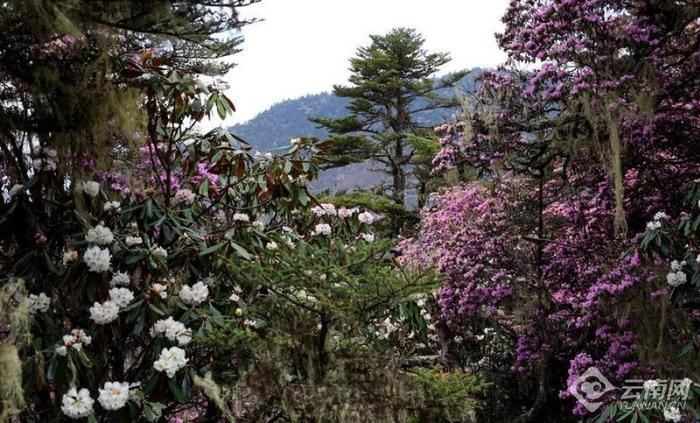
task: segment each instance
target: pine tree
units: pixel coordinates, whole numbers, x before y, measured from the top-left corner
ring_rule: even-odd
[[[350,99],[348,106],[348,115],[338,119],[315,117],[311,120],[330,131],[330,145],[325,167],[336,167],[372,159],[382,163],[384,171],[392,176],[392,198],[398,204],[403,205],[407,177],[415,152],[410,142],[418,137],[424,137],[433,125],[420,122],[416,115],[421,112],[449,108],[458,104],[457,98],[441,96],[438,91],[454,86],[467,72],[458,72],[439,79],[434,78],[438,69],[451,60],[448,53],[431,53],[423,49],[425,38],[413,29],[395,28],[385,35],[371,35],[371,45],[358,49],[355,57],[351,59],[349,86],[335,85],[333,91],[336,96]]]

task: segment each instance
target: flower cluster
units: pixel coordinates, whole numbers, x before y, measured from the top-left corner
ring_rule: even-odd
[[[84,254],[83,259],[87,265],[90,271],[100,273],[109,270],[111,266],[111,255],[110,251],[106,248],[103,249],[97,246],[93,246],[88,248]]]
[[[65,356],[68,354],[68,350],[72,349],[79,352],[82,350],[83,345],[89,345],[92,341],[92,337],[87,335],[84,330],[80,329],[73,329],[70,334],[63,335],[63,344],[55,349],[55,351],[58,355]]]
[[[175,197],[175,201],[179,203],[186,204],[192,204],[195,200],[195,195],[191,190],[187,189],[181,189],[176,192]]]
[[[32,165],[36,171],[52,171],[56,170],[58,161],[57,156],[57,152],[55,149],[48,147],[44,147],[42,148],[36,148],[34,152],[36,158],[32,160]]]
[[[27,309],[29,313],[33,314],[40,313],[45,313],[49,310],[50,304],[50,298],[44,293],[39,293],[39,295],[31,294],[27,297],[28,303]]]
[[[687,277],[682,268],[686,265],[685,261],[678,262],[676,259],[671,262],[671,272],[667,273],[666,279],[669,285],[673,287],[677,287],[687,282]]]
[[[106,301],[102,303],[95,302],[89,309],[90,314],[90,318],[99,325],[103,325],[108,324],[112,322],[117,319],[119,311],[119,305],[112,301]]]
[[[129,285],[130,281],[130,277],[129,277],[128,273],[124,272],[116,271],[118,272],[113,273],[112,277],[110,281],[110,287],[125,286]]]
[[[80,389],[79,391],[75,388],[70,388],[68,392],[63,395],[61,409],[64,414],[70,418],[75,419],[86,417],[91,414],[92,414],[94,401],[90,396],[89,390],[85,388]]]
[[[87,242],[98,245],[105,246],[112,244],[114,237],[112,231],[108,228],[99,223],[96,227],[89,229],[85,238]]]
[[[182,301],[186,304],[196,306],[200,304],[206,300],[209,294],[209,290],[207,285],[204,282],[200,281],[191,286],[187,285],[183,285],[180,291],[179,296]]]
[[[158,371],[165,372],[169,378],[174,377],[176,372],[184,367],[189,360],[186,358],[185,351],[178,347],[173,347],[169,348],[164,348],[161,352],[158,360],[154,362],[154,368]]]
[[[662,222],[668,220],[669,218],[670,217],[663,212],[657,212],[654,216],[653,220],[647,223],[646,228],[648,230],[656,230],[661,228],[662,224]]]
[[[155,337],[160,334],[164,334],[166,338],[172,341],[177,341],[179,346],[184,346],[190,343],[191,339],[191,331],[182,323],[175,320],[171,317],[167,317],[169,318],[158,320],[152,327],[150,331],[151,336]]]
[[[85,194],[91,197],[95,197],[99,194],[100,190],[100,186],[99,182],[93,181],[82,181],[77,184],[77,191]]]
[[[125,406],[129,398],[130,384],[126,382],[106,382],[103,388],[98,390],[99,392],[98,401],[102,407],[108,410],[117,410]]]

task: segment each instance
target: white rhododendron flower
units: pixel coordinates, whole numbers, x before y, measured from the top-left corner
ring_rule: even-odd
[[[100,186],[99,182],[93,181],[85,181],[78,183],[77,188],[79,192],[83,192],[91,197],[95,197],[99,194]]]
[[[663,220],[667,220],[670,218],[666,213],[662,212],[657,212],[654,216],[654,220],[657,221]]]
[[[64,414],[70,418],[75,419],[86,417],[92,413],[94,401],[90,396],[89,391],[85,388],[80,389],[79,391],[74,388],[70,388],[68,392],[63,395],[61,409]]]
[[[355,207],[350,209],[343,207],[341,207],[338,211],[338,217],[342,219],[344,219],[351,216],[356,213],[359,212],[359,209]]]
[[[371,225],[374,221],[374,216],[369,212],[366,211],[361,213],[358,216],[359,221],[366,224]]]
[[[129,246],[139,245],[143,243],[143,239],[141,237],[135,236],[127,236],[125,240],[125,243]]]
[[[111,210],[117,211],[120,209],[121,205],[119,201],[108,201],[103,205],[103,210],[106,212],[113,211]]]
[[[687,278],[686,274],[682,271],[677,271],[679,272],[671,272],[667,274],[667,282],[670,286],[675,287],[679,286],[687,282]]]
[[[57,166],[57,152],[54,148],[45,147],[43,148],[37,148],[33,151],[35,155],[41,155],[44,157],[36,158],[32,161],[33,167],[38,171],[44,170],[47,171],[51,171],[56,170]]]
[[[233,216],[233,220],[236,221],[245,222],[249,222],[250,220],[250,216],[244,213],[235,213]]]
[[[167,286],[159,283],[154,283],[151,288],[154,294],[158,296],[162,299],[168,298],[167,297]]]
[[[290,140],[290,144],[295,145],[300,145],[302,142],[303,141],[299,138],[293,138]]]
[[[106,227],[99,223],[96,227],[90,229],[87,234],[85,238],[89,243],[100,245],[108,245],[112,243],[114,239],[113,233],[110,229]]]
[[[26,190],[24,189],[24,185],[20,184],[14,184],[9,191],[9,196],[14,197],[24,193]]]
[[[680,262],[677,260],[673,260],[670,265],[672,270],[675,271],[679,271],[687,264],[686,261],[682,261]]]
[[[670,218],[666,213],[662,212],[657,212],[654,216],[654,220],[647,223],[646,226],[647,230],[655,230],[661,228],[662,224],[661,221],[663,220],[667,220]]]
[[[311,210],[315,215],[320,217],[325,215],[332,216],[336,216],[337,212],[336,208],[333,204],[327,203],[323,203],[319,205],[321,206],[316,206],[311,209]]]
[[[164,334],[166,338],[172,341],[177,341],[180,346],[183,346],[189,344],[191,340],[191,331],[182,323],[173,319],[171,316],[166,319],[159,320],[151,327],[150,334],[153,338],[160,334]]]
[[[321,223],[322,224],[317,224],[313,233],[318,235],[319,234],[323,235],[328,236],[331,234],[332,230],[330,225],[329,224]]]
[[[91,344],[92,338],[86,334],[84,330],[80,329],[73,329],[70,334],[63,335],[62,341],[63,339],[63,345],[56,348],[56,353],[63,356],[67,355],[68,349],[70,348],[78,351],[82,350],[83,345],[87,345]]]
[[[166,249],[162,247],[157,245],[153,245],[150,249],[150,253],[155,257],[162,258],[167,258],[168,254],[167,250]]]
[[[75,262],[78,260],[78,252],[74,250],[71,250],[64,252],[62,262],[65,267],[68,263]]]
[[[49,308],[50,304],[50,298],[44,293],[37,294],[39,295],[31,294],[28,297],[28,311],[30,314],[43,313],[47,312]]]
[[[259,220],[257,220],[253,222],[252,225],[255,229],[261,231],[265,229],[265,223]]]
[[[170,379],[175,375],[175,373],[186,365],[188,361],[184,350],[178,347],[172,347],[170,348],[165,348],[162,350],[158,360],[154,362],[154,368],[158,371],[165,372]]]
[[[646,224],[647,231],[648,230],[655,230],[661,228],[661,222],[659,221],[651,221]]]
[[[102,303],[95,302],[89,310],[90,314],[90,318],[97,324],[102,325],[110,323],[117,319],[119,311],[119,306],[115,302],[111,301],[106,301]]]
[[[97,246],[94,246],[87,249],[83,257],[85,262],[91,271],[96,272],[101,272],[109,270],[110,266],[111,258],[111,254],[107,248],[103,249]]]
[[[106,382],[103,388],[98,390],[99,392],[98,401],[103,408],[107,410],[116,410],[124,407],[129,397],[129,383],[125,382]]]
[[[122,288],[116,287],[109,290],[110,300],[116,304],[119,308],[126,307],[134,299],[134,295],[132,291],[127,288]]]
[[[254,155],[255,159],[260,161],[271,160],[273,159],[273,157],[272,153],[269,152],[263,153],[259,151],[256,151]]]
[[[686,261],[681,261],[673,260],[670,265],[672,270],[667,275],[667,282],[670,286],[675,287],[679,286],[687,282],[687,277],[682,268],[686,265]]]
[[[195,199],[195,195],[191,190],[187,189],[181,189],[176,192],[175,197],[175,201],[179,203],[186,204],[191,204],[193,203]]]
[[[380,329],[382,333],[381,332],[380,338],[386,339],[394,332],[399,329],[399,325],[396,323],[392,322],[390,317],[388,317],[383,321],[381,323],[381,327]]]
[[[180,291],[179,296],[181,300],[185,303],[189,305],[198,305],[207,299],[209,292],[208,288],[206,284],[200,281],[191,286],[187,285],[183,285]]]
[[[112,277],[110,281],[110,287],[123,286],[129,285],[130,281],[130,278],[127,272],[117,272],[112,275]]]
[[[376,239],[375,238],[374,234],[370,233],[364,233],[360,234],[360,236],[364,241],[368,242],[372,242]]]
[[[266,249],[270,251],[277,251],[279,248],[278,244],[276,242],[272,241],[271,241],[266,244]]]

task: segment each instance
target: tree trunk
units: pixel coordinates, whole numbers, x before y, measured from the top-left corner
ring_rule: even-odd
[[[425,179],[419,178],[418,184],[417,195],[417,199],[418,203],[417,205],[418,209],[422,209],[426,202],[427,198],[427,183]]]
[[[537,372],[538,388],[535,400],[533,404],[529,410],[515,419],[514,423],[530,423],[544,421],[541,417],[544,413],[548,401],[550,352],[542,352],[538,365]]]
[[[395,203],[401,206],[404,206],[404,195],[406,180],[405,171],[403,167],[405,159],[403,152],[403,140],[399,137],[394,142],[393,154],[390,161],[392,166],[393,186],[393,198]]]
[[[399,164],[392,169],[393,179],[393,199],[396,204],[403,206],[404,204],[405,178],[404,170]]]

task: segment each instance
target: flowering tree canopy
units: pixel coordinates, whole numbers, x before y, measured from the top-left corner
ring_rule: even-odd
[[[595,366],[616,384],[635,374],[672,375],[680,369],[664,352],[697,352],[697,341],[677,336],[696,318],[690,302],[684,301],[686,313],[669,307],[666,293],[686,283],[694,258],[693,242],[680,251],[668,233],[670,221],[680,216],[686,236],[697,230],[689,215],[679,216],[685,191],[692,190],[700,169],[694,145],[698,139],[698,26],[696,5],[680,1],[653,5],[627,2],[513,1],[503,19],[507,29],[497,39],[510,58],[504,70],[483,75],[480,91],[458,122],[436,128],[443,148],[434,158],[434,176],[455,175],[467,182],[433,198],[436,202],[424,211],[419,234],[402,244],[407,262],[433,264],[451,276],[440,292],[441,317],[453,335],[481,336],[484,324],[504,338],[485,349],[457,344],[453,356],[497,379],[505,364],[538,380],[532,390],[535,401],[521,418],[530,420],[562,414],[557,405],[571,394],[566,390],[589,366]],[[518,71],[513,67],[522,62],[537,63],[532,72]],[[630,247],[644,231],[640,251]],[[694,363],[681,366],[687,374],[696,372]],[[577,403],[573,412],[583,415],[589,412]],[[505,414],[508,404],[498,404]]]

